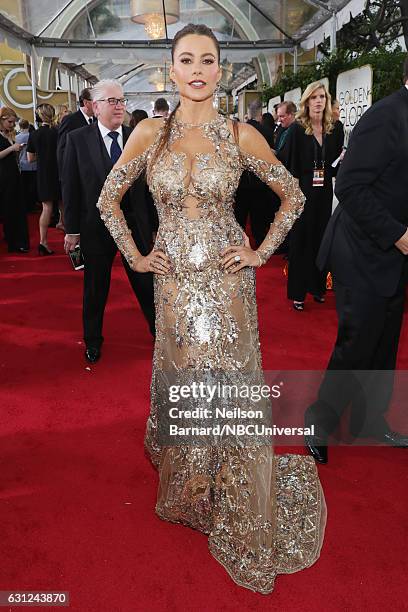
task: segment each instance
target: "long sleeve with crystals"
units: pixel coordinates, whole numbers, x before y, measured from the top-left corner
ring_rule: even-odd
[[[246,154],[242,154],[243,165],[245,169],[251,171],[270,187],[281,199],[281,205],[269,230],[263,242],[257,251],[264,264],[276,250],[283,241],[297,219],[301,214],[304,207],[305,197],[299,186],[298,180],[291,175],[283,165],[270,163],[251,155]]]
[[[136,254],[136,246],[120,205],[122,198],[126,192],[143,171],[146,165],[148,154],[148,149],[143,154],[136,157],[124,165],[112,170],[107,177],[101,192],[96,206],[99,209],[101,218],[115,241],[119,249],[124,256],[131,267],[134,262]]]

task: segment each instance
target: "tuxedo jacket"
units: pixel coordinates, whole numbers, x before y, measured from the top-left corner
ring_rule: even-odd
[[[335,191],[339,203],[327,227],[320,249],[317,262],[320,268],[330,268],[339,282],[344,285],[362,289],[384,297],[389,297],[395,294],[402,275],[406,273],[406,257],[393,245],[405,232],[408,225],[408,89],[404,87],[372,106],[361,118],[353,131],[348,148],[337,177]]]
[[[96,205],[106,178],[112,168],[112,163],[96,122],[91,125],[70,132],[67,137],[62,174],[62,190],[64,205],[64,222],[67,234],[81,234],[81,247],[85,254],[109,254],[116,246],[101,218]],[[151,250],[152,236],[152,229],[147,207],[147,187],[143,176],[138,178],[123,199],[121,207],[138,249],[145,255]],[[122,125],[124,145],[131,132],[130,128]]]
[[[60,125],[58,131],[57,159],[60,174],[63,166],[63,162],[64,152],[66,144],[66,140],[68,133],[72,131],[83,127],[89,125],[86,120],[82,112],[79,110],[69,115],[65,116]]]

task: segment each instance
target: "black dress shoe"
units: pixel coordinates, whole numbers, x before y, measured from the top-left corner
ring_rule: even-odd
[[[400,433],[389,430],[383,434],[375,437],[380,441],[395,447],[408,448],[408,436]]]
[[[325,298],[323,296],[315,295],[313,297],[314,301],[321,304],[325,303]]]
[[[29,251],[30,250],[26,247],[9,247],[8,250],[8,252],[21,253],[28,253]]]
[[[101,356],[101,352],[99,348],[88,347],[85,351],[85,358],[86,358],[88,362],[93,364],[97,362]]]
[[[326,440],[316,438],[309,436],[305,436],[305,443],[307,448],[309,452],[318,463],[325,464],[328,462],[328,449]]]

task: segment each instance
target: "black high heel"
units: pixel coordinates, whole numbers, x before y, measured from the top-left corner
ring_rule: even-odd
[[[304,302],[300,302],[294,301],[293,304],[293,308],[298,311],[303,311],[304,309]]]
[[[42,244],[40,243],[38,247],[38,252],[40,256],[45,256],[54,254],[54,251],[53,251]]]

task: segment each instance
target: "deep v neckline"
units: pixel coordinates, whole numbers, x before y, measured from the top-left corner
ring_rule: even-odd
[[[182,164],[184,172],[181,183],[186,197],[189,193],[190,188],[192,183],[194,184],[197,178],[197,174],[193,171],[196,169],[194,164],[192,162],[188,168],[185,161],[189,159],[193,162],[196,160],[199,160],[204,157],[209,158],[208,161],[212,158],[215,158],[217,154],[215,151],[211,152],[201,152],[195,153],[191,158],[187,153],[183,151],[175,151],[168,149],[167,151],[170,156],[183,160]],[[188,175],[190,179],[188,185],[186,185],[185,180]],[[205,170],[204,166],[203,168],[199,168],[200,172],[201,171]]]
[[[317,139],[314,133],[313,136],[313,137],[317,143],[320,148],[322,148],[323,144],[323,133],[322,136],[322,142],[320,143],[318,139],[318,137]]]

